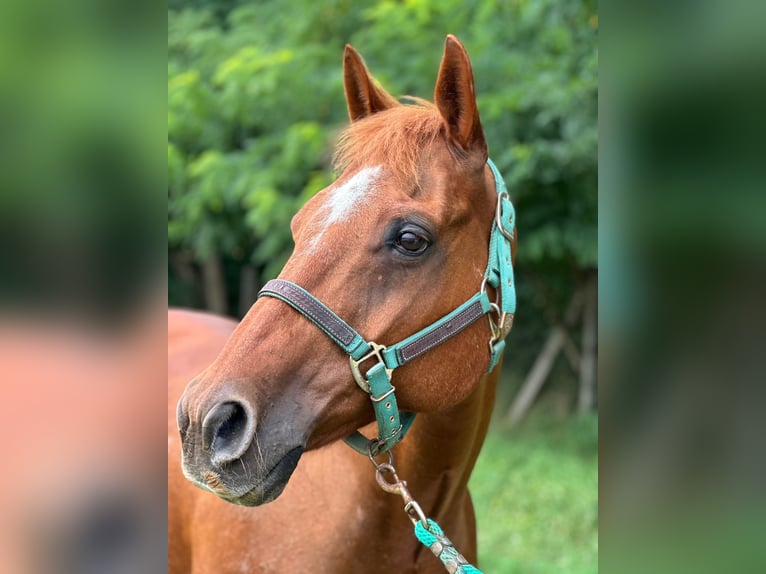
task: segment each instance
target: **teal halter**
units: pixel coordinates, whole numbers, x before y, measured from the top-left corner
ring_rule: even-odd
[[[510,330],[516,306],[516,300],[511,251],[511,245],[515,228],[515,212],[501,175],[492,161],[487,160],[496,183],[497,201],[496,214],[490,235],[488,264],[479,291],[464,303],[435,322],[396,344],[386,346],[366,340],[322,302],[298,285],[289,281],[277,279],[267,282],[258,294],[258,298],[266,296],[280,299],[298,311],[318,327],[349,356],[352,375],[359,386],[370,395],[378,427],[378,438],[369,440],[357,431],[345,439],[350,446],[361,453],[373,456],[387,451],[402,439],[414,420],[415,413],[399,412],[391,379],[394,370],[425,353],[460,332],[483,316],[488,314],[491,331],[489,342],[489,362],[487,372],[492,371],[498,363],[505,346],[504,338]],[[496,302],[490,301],[486,291],[487,284],[496,290]],[[368,361],[376,361],[364,375],[359,366]]]

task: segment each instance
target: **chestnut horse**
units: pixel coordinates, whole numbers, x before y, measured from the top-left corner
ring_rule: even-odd
[[[344,56],[344,85],[351,124],[342,135],[336,155],[340,178],[308,202],[291,221],[295,250],[276,281],[269,282],[240,324],[194,312],[169,313],[169,566],[172,573],[290,572],[365,573],[443,572],[444,566],[409,531],[413,524],[428,525],[433,518],[469,562],[476,563],[476,523],[467,484],[487,431],[499,372],[498,361],[515,307],[511,253],[515,249],[511,206],[499,175],[491,164],[476,104],[471,63],[460,41],[448,35],[435,89],[435,105],[417,99],[413,105],[400,104],[377,84],[354,49],[347,45]],[[357,433],[350,442],[379,456],[362,456],[341,441],[358,431],[378,436],[365,446]],[[402,512],[403,501],[379,487],[418,501]],[[393,466],[387,464],[385,452],[393,452]]]

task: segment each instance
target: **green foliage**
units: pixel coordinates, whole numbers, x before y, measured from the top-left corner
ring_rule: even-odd
[[[314,37],[316,27],[335,3],[312,3],[300,25],[294,27],[275,1],[240,7],[228,14],[226,30],[209,9],[190,9],[169,12],[168,110],[169,241],[171,249],[189,249],[199,262],[213,253],[258,267],[263,280],[277,273],[291,251],[289,220],[307,199],[332,180],[328,167],[329,136],[344,116],[338,61],[343,46],[338,39],[334,48]]]
[[[455,33],[466,44],[473,61],[479,106],[492,157],[505,176],[518,210],[520,282],[531,281],[548,291],[542,298],[522,289],[519,308],[532,316],[546,309],[556,315],[575,286],[579,270],[596,266],[597,128],[597,17],[593,3],[571,0],[488,0],[477,4],[455,0],[382,0],[364,3],[341,0],[300,1],[287,10],[283,2],[265,0],[257,3],[217,2],[174,2],[168,15],[169,247],[190,251],[199,262],[214,252],[236,263],[256,265],[262,281],[274,275],[290,252],[289,218],[312,194],[332,180],[328,161],[334,133],[347,121],[340,73],[343,44],[350,41],[363,53],[373,73],[391,93],[431,97],[446,32]]]
[[[598,571],[598,484],[597,463],[598,429],[596,414],[584,418],[531,420],[522,428],[490,432],[469,483],[477,516],[479,544],[479,566],[483,571],[494,574],[591,574]]]

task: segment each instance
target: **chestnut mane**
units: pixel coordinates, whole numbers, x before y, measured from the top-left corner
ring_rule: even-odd
[[[340,173],[352,164],[361,165],[373,165],[384,164],[398,177],[417,177],[418,166],[422,163],[420,157],[423,150],[428,148],[440,135],[444,134],[444,122],[436,106],[426,100],[408,97],[412,105],[398,105],[350,124],[340,135],[333,162],[336,172]]]

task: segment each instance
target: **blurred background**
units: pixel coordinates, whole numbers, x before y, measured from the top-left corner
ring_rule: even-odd
[[[502,1],[417,0],[395,1],[305,0],[291,3],[288,11],[282,1],[170,0],[168,15],[168,279],[170,305],[205,309],[238,318],[246,314],[262,284],[277,275],[292,250],[289,221],[305,201],[336,178],[330,166],[335,137],[348,122],[342,83],[342,52],[346,42],[356,46],[374,75],[391,94],[431,98],[447,32],[462,40],[472,58],[478,103],[491,157],[504,175],[518,214],[519,246],[517,265],[519,312],[509,339],[493,428],[471,482],[479,523],[480,565],[490,573],[530,572],[595,573],[598,547],[596,371],[597,349],[597,88],[599,19],[596,3],[570,0]]]
[[[62,2],[7,0],[0,3],[0,434],[3,443],[0,479],[0,571],[4,574],[108,574],[164,571],[166,562],[166,455],[164,421],[166,415],[165,222],[165,171],[162,152],[166,136],[164,65],[166,55],[164,7],[157,11],[137,1],[129,6],[97,0]]]
[[[766,504],[765,407],[766,245],[766,46],[761,25],[766,19],[766,3],[749,0],[700,0],[693,2],[657,3],[615,2],[603,7],[599,104],[600,143],[599,228],[600,449],[600,565],[605,571],[627,573],[678,573],[759,572],[766,570]]]

